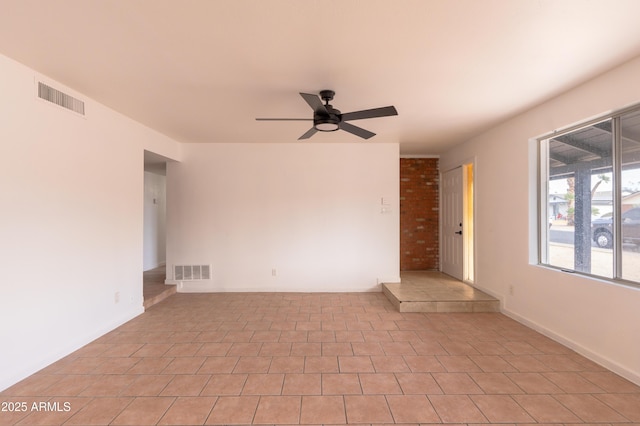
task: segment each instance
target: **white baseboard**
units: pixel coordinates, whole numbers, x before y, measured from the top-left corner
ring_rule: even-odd
[[[355,287],[351,286],[347,288],[335,286],[336,287],[328,287],[324,286],[320,287],[298,286],[286,286],[278,285],[255,287],[244,285],[240,283],[232,287],[206,280],[198,281],[164,281],[168,284],[175,284],[178,293],[202,293],[249,292],[282,292],[305,293],[322,293],[326,292],[330,293],[361,292],[382,292],[381,284],[376,284],[366,287]]]
[[[599,354],[564,336],[556,333],[539,324],[505,308],[503,304],[502,313],[511,318],[527,326],[559,343],[571,349],[590,360],[634,383],[640,387],[640,372],[635,372],[625,367],[603,355]]]

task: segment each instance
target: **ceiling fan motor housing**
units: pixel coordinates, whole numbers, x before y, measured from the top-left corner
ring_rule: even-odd
[[[314,114],[314,127],[319,131],[327,132],[339,130],[339,124],[341,120],[341,112],[328,104],[324,106],[329,114],[325,114],[316,112]]]

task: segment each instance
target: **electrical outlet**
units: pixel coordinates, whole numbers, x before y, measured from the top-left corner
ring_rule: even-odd
[[[509,285],[509,294],[510,296],[514,296],[514,285]]]
[[[277,276],[277,272],[276,268],[272,268],[271,274],[273,275],[271,276],[275,276],[273,277]]]
[[[119,303],[120,299],[120,292],[118,291],[117,290],[114,294],[114,303]]]

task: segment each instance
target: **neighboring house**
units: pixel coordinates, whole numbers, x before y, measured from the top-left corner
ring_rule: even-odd
[[[591,201],[592,213],[592,219],[600,217],[603,215],[611,213],[613,208],[612,196],[612,191],[597,191]],[[563,219],[567,217],[569,206],[566,193],[562,194],[556,194],[549,194],[549,216],[554,218]]]
[[[566,194],[549,194],[549,216],[558,219],[562,219],[566,218],[567,213],[568,209],[568,203],[566,198]]]
[[[633,193],[623,196],[622,201],[622,208],[623,212],[635,207],[639,207],[640,205],[640,191]]]

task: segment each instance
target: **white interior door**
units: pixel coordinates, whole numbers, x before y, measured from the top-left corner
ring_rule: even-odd
[[[462,166],[443,173],[442,196],[442,272],[463,281],[463,175]]]

